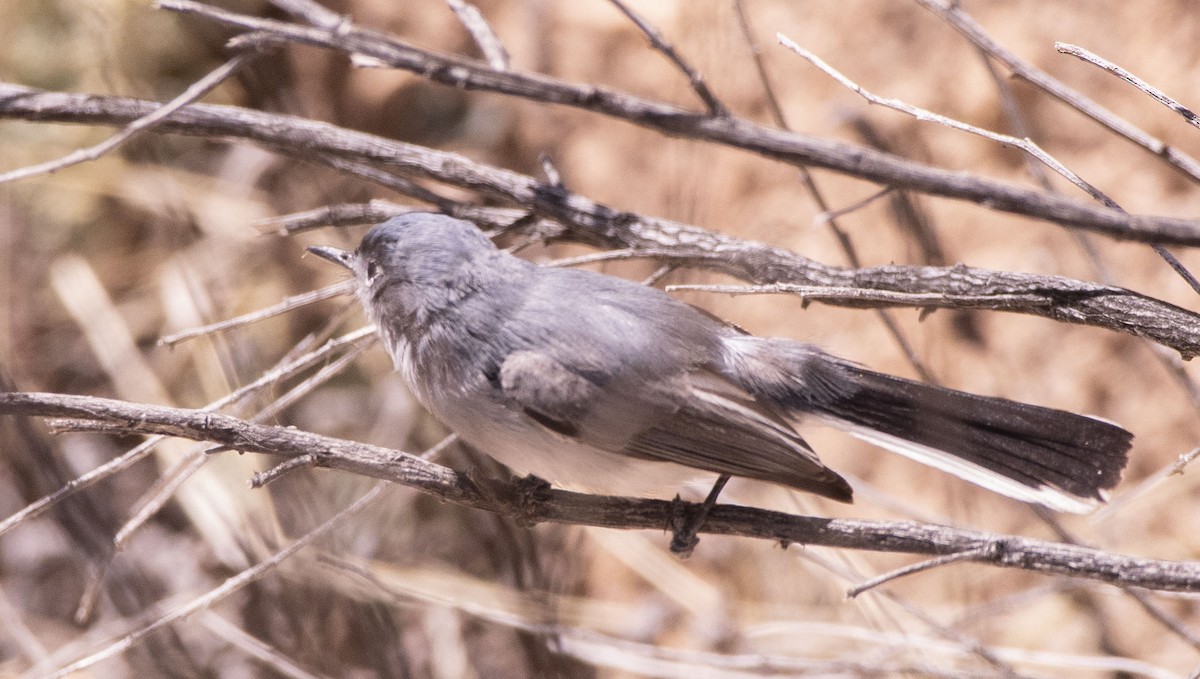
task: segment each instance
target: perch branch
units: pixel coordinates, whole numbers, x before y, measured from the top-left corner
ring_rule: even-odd
[[[292,457],[312,456],[315,465],[393,481],[431,494],[441,499],[514,518],[525,523],[553,522],[623,529],[665,530],[677,512],[672,502],[596,496],[503,481],[475,481],[467,475],[402,452],[277,426],[266,426],[211,412],[141,404],[85,396],[0,392],[0,414],[88,419],[127,433],[174,436],[212,442],[240,451]],[[1200,563],[1167,561],[1110,554],[1096,549],[1013,536],[904,521],[874,521],[809,517],[739,506],[717,505],[702,528],[704,533],[743,536],[787,543],[938,556],[976,552],[978,563],[1167,591],[1200,592]]]

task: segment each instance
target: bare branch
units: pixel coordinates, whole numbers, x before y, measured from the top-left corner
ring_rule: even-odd
[[[1126,239],[1179,244],[1200,245],[1200,223],[1194,220],[1128,215],[1010,184],[932,167],[860,146],[763,127],[739,118],[706,115],[595,86],[568,83],[544,75],[514,71],[498,72],[475,61],[423,50],[376,32],[344,25],[335,31],[296,25],[227,12],[188,0],[162,0],[159,5],[168,10],[197,14],[233,26],[269,34],[280,40],[312,45],[365,56],[443,84],[463,89],[491,91],[545,103],[573,106],[623,120],[670,135],[728,145],[794,165],[822,167],[885,184],[983,204],[992,209],[1016,213]],[[0,103],[14,87],[0,86]]]
[[[947,268],[892,266],[850,270],[827,266],[782,249],[724,236],[681,223],[614,210],[562,189],[549,189],[529,176],[473,162],[459,155],[397,142],[308,120],[235,108],[194,104],[181,110],[161,125],[164,130],[202,136],[234,136],[256,141],[301,158],[356,156],[501,198],[571,227],[569,237],[599,247],[634,248],[652,256],[726,273],[757,284],[779,283],[873,288],[908,293],[1007,294],[1040,293],[1054,302],[1004,307],[1008,311],[1017,311],[1074,323],[1093,325],[1152,339],[1189,357],[1200,352],[1200,316],[1176,306],[1125,289],[1054,277],[985,270],[961,266]],[[105,124],[136,118],[154,104],[125,98],[49,93],[0,84],[0,116]],[[1200,245],[1200,230],[1192,238],[1192,222],[1168,219],[1173,234]],[[1146,218],[1085,206],[1136,222]]]
[[[918,4],[939,16],[971,42],[1001,62],[1016,75],[1086,115],[1118,135],[1166,161],[1189,176],[1194,181],[1200,181],[1200,161],[1156,138],[1087,97],[1012,53],[984,31],[982,27],[963,11],[959,2],[952,0],[915,0]]]
[[[464,474],[402,452],[277,426],[266,426],[211,412],[140,404],[83,396],[36,393],[0,393],[0,414],[79,418],[110,424],[128,433],[155,434],[211,441],[236,450],[292,457],[314,455],[317,465],[396,482],[455,503],[508,516],[525,523],[554,522],[615,528],[664,530],[677,512],[674,502],[595,496],[547,488],[536,484],[473,480]],[[701,532],[852,549],[932,555],[945,555],[978,551],[980,563],[1168,591],[1200,592],[1200,563],[1167,561],[1114,555],[1093,549],[1026,538],[919,523],[816,518],[720,504],[713,509]]]

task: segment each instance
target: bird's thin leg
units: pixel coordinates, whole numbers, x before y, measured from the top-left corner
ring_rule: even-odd
[[[681,558],[688,558],[699,541],[697,534],[702,527],[722,490],[730,479],[730,475],[722,474],[717,479],[706,498],[695,513],[685,519],[683,523],[674,532],[670,546],[671,552]]]

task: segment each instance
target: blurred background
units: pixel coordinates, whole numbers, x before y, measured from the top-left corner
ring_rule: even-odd
[[[383,501],[212,609],[173,625],[79,676],[499,677],[504,676],[1182,676],[1200,665],[1200,615],[1192,598],[1153,596],[1153,612],[1118,588],[971,565],[940,567],[846,601],[847,587],[918,559],[705,536],[688,562],[669,556],[666,534],[517,524],[394,488]],[[7,388],[95,395],[198,408],[261,376],[307,336],[362,327],[364,319],[345,297],[170,347],[157,346],[161,336],[250,312],[341,279],[340,272],[303,252],[308,244],[354,245],[366,227],[280,236],[261,220],[331,204],[383,199],[420,205],[375,185],[244,144],[149,134],[96,161],[0,188],[0,375]],[[817,426],[800,429],[828,464],[854,479],[859,502],[849,508],[763,484],[740,490],[757,505],[819,515],[914,519],[1051,539],[1070,537],[1114,552],[1169,559],[1197,559],[1200,517],[1193,471],[1134,494],[1133,490],[1197,445],[1200,424],[1189,388],[1141,339],[1014,314],[901,310],[892,314],[920,360],[946,386],[1107,417],[1137,435],[1130,463],[1110,510],[1049,525],[1031,509]],[[847,256],[794,168],[739,151],[674,139],[590,113],[443,87],[406,73],[354,68],[343,54],[292,46],[258,62],[204,99],[306,117],[439,149],[538,177],[545,153],[571,190],[606,205],[782,246],[826,264],[848,265]],[[373,482],[330,471],[299,471],[256,491],[246,481],[271,460],[227,453],[209,458],[113,555],[112,537],[198,449],[189,442],[166,442],[142,461],[0,537],[0,677],[49,671],[199,595],[302,535],[362,494]],[[1011,132],[997,88],[980,55],[943,21],[914,2],[745,0],[745,15],[788,125],[802,133],[876,145],[933,165],[1033,185],[1019,151],[870,106],[776,43],[780,31],[872,91],[997,131]],[[961,4],[1004,47],[1182,151],[1200,155],[1200,135],[1178,116],[1097,68],[1054,52],[1054,41],[1076,43],[1117,63],[1191,106],[1200,105],[1200,15],[1189,1],[978,1]],[[32,87],[168,100],[224,60],[225,29],[132,0],[5,0],[0,3],[0,80]],[[1147,246],[1076,236],[1059,227],[946,200],[913,198],[937,245],[915,238],[888,198],[839,218],[862,264],[952,264],[1103,280],[1195,310],[1195,293]],[[482,0],[478,5],[511,54],[513,66],[699,109],[688,83],[614,6],[604,1]],[[1188,178],[1019,80],[1005,78],[1036,142],[1132,213],[1200,215],[1200,191]],[[374,346],[335,378],[266,421],[419,453],[447,434],[412,401],[382,350]],[[914,368],[874,312],[807,304],[792,296],[727,296],[690,292],[679,295],[755,333],[804,339],[879,370],[916,378]],[[736,115],[774,125],[733,1],[629,3],[673,43]],[[6,516],[138,444],[140,440],[78,433],[52,437],[41,422],[0,420],[0,511]],[[343,0],[327,7],[418,45],[474,57],[478,49],[444,2]],[[55,158],[111,134],[103,128],[0,121],[0,172]],[[815,172],[830,208],[851,206],[879,189],[860,180]],[[472,451],[452,449],[438,461],[485,475],[504,471]],[[598,266],[631,279],[649,275],[656,263]],[[230,10],[283,18],[265,3],[224,1]],[[530,251],[535,259],[584,252],[580,247]],[[666,283],[719,280],[685,270]],[[1200,271],[1200,253],[1176,250],[1184,265]],[[76,609],[91,596],[96,608],[80,623]],[[1169,631],[1162,618],[1191,630],[1191,638]],[[1055,187],[1074,198],[1079,192],[1055,177]]]

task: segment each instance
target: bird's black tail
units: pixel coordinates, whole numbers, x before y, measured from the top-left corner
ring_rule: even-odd
[[[914,382],[849,366],[843,368],[858,387],[844,396],[825,403],[815,414],[863,439],[961,477],[979,485],[1020,500],[1039,503],[1061,511],[1086,512],[1105,499],[1105,491],[1119,483],[1133,435],[1112,423],[1072,413],[996,398],[984,397]]]
[[[794,413],[808,413],[865,440],[1015,499],[1041,504],[1057,510],[1082,513],[1093,509],[1119,481],[1133,436],[1121,427],[1099,419],[998,398],[980,396],[881,374],[826,355],[804,344],[767,339],[755,363],[775,377],[767,382],[756,379],[755,392]]]

